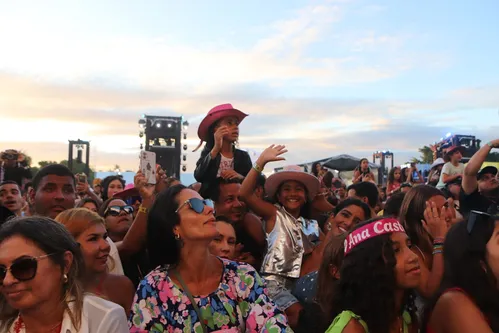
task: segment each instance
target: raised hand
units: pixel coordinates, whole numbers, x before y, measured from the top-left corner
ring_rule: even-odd
[[[435,203],[430,201],[426,201],[426,207],[424,213],[424,220],[421,221],[423,226],[430,235],[434,238],[445,238],[448,228],[446,219],[448,207],[444,206],[440,211],[437,208]]]
[[[231,170],[226,170],[222,171],[221,176],[222,178],[226,180],[233,179],[241,179],[245,178],[234,170],[230,169]]]
[[[214,136],[214,148],[220,151],[223,145],[223,140],[224,136],[229,135],[229,130],[227,126],[221,126],[215,131]]]
[[[145,200],[153,198],[155,193],[155,185],[147,183],[147,180],[140,170],[139,170],[134,177],[134,185],[135,187],[139,192],[143,200]]]
[[[285,149],[285,146],[283,145],[271,145],[263,151],[259,158],[259,161],[263,164],[265,164],[269,162],[286,160],[285,159],[285,158],[280,156],[283,154],[287,152],[289,150]]]

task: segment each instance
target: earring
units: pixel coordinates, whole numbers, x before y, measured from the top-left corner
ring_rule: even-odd
[[[175,240],[179,241],[181,238],[179,234],[175,234],[175,236],[174,234]]]
[[[67,274],[64,274],[63,277],[63,283],[67,283],[68,282],[68,278]]]

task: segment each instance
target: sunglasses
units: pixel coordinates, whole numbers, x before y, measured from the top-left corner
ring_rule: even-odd
[[[190,198],[181,204],[175,212],[176,213],[184,206],[187,204],[189,205],[191,209],[195,211],[196,213],[200,214],[204,211],[204,207],[207,206],[211,208],[214,208],[214,204],[212,200],[208,199],[202,200],[203,199],[194,198]]]
[[[115,216],[119,216],[122,211],[123,211],[128,214],[132,214],[134,212],[134,208],[132,206],[126,205],[128,206],[109,206],[106,210],[104,214],[104,216],[109,216],[107,215]]]
[[[34,257],[26,257],[20,258],[15,260],[10,267],[0,266],[0,285],[2,285],[8,271],[9,271],[16,280],[21,281],[27,281],[31,280],[36,276],[38,264],[38,260],[43,259],[56,254],[56,253]]]

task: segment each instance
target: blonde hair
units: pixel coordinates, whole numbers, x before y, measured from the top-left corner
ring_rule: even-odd
[[[76,239],[84,232],[89,228],[95,225],[101,224],[106,227],[105,221],[103,217],[96,213],[88,209],[84,208],[74,208],[61,212],[55,219],[56,221],[64,225],[71,234]],[[115,265],[114,259],[110,256],[109,258],[110,262],[109,269],[112,270]]]

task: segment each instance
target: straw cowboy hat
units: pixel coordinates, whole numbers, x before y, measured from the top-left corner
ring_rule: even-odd
[[[236,117],[240,122],[249,115],[239,110],[235,109],[231,104],[222,104],[212,108],[201,122],[198,129],[198,136],[201,141],[198,147],[193,151],[195,151],[201,146],[203,141],[207,142],[209,133],[209,128],[216,122],[223,118],[228,117]]]
[[[313,175],[302,171],[299,166],[288,166],[282,171],[272,174],[266,181],[265,186],[265,190],[269,197],[272,198],[275,196],[277,190],[282,183],[286,181],[295,181],[299,182],[303,184],[307,190],[308,194],[308,199],[313,200],[317,194],[320,188],[320,183],[318,179]]]

